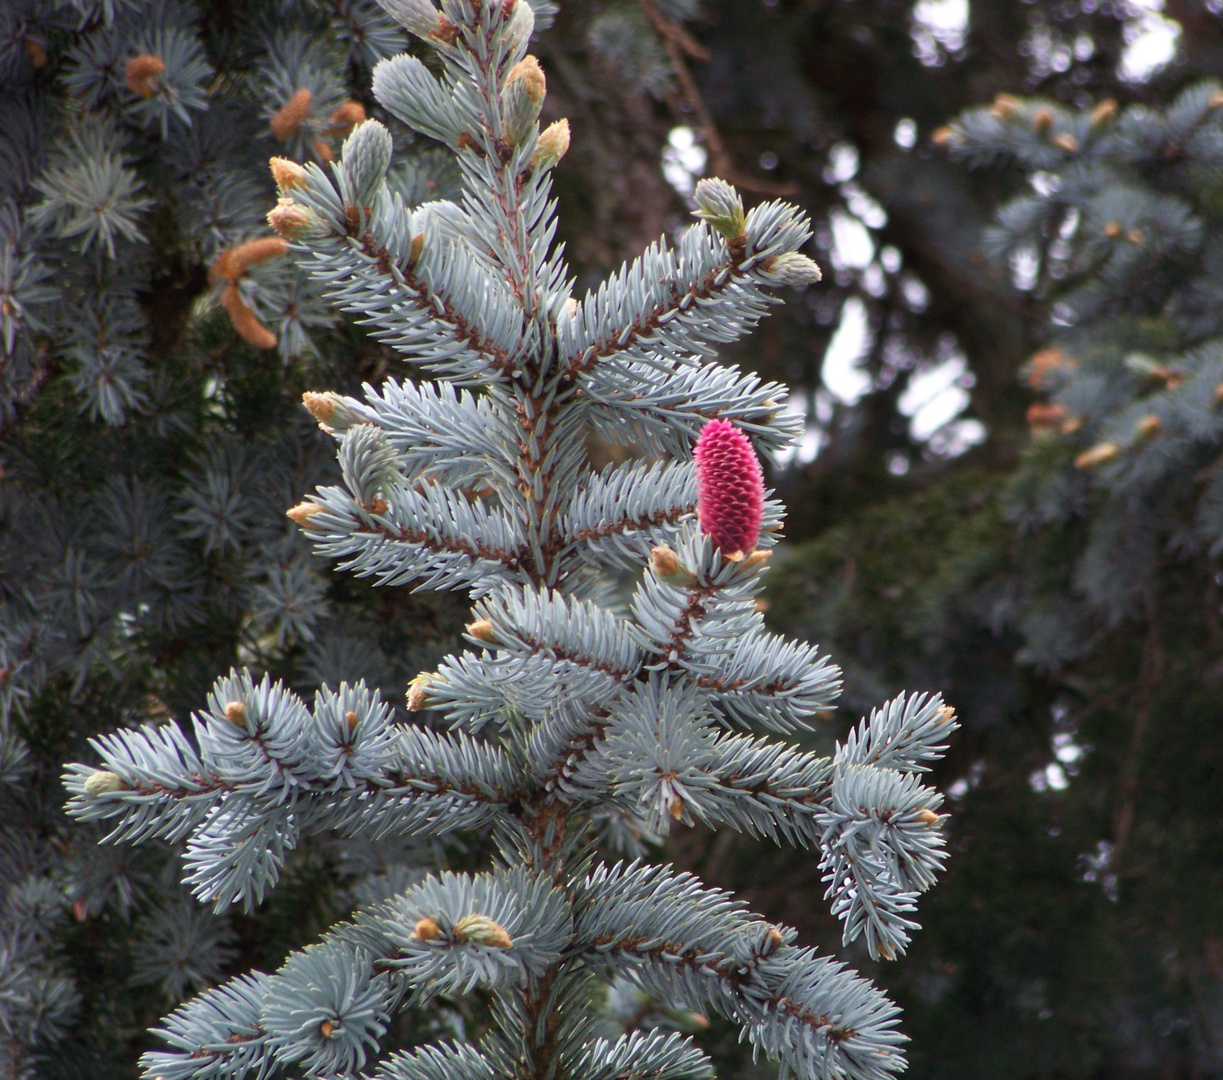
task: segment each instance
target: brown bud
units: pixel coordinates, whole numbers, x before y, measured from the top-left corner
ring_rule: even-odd
[[[508,73],[506,83],[507,87],[521,78],[524,82],[524,88],[526,95],[531,102],[537,105],[543,101],[546,93],[546,80],[543,72],[536,57],[529,55],[513,66]]]
[[[1071,416],[1062,424],[1060,429],[1062,434],[1072,434],[1081,429],[1083,425],[1083,417]]]
[[[939,719],[938,721],[940,725],[952,722],[956,716],[954,708],[945,704],[938,715]]]
[[[705,1030],[709,1028],[710,1022],[708,1018],[705,1014],[698,1012],[690,1012],[687,1017],[692,1026],[699,1030]]]
[[[268,162],[275,182],[281,191],[291,191],[304,186],[306,182],[306,173],[304,168],[296,162],[282,157],[271,157]]]
[[[931,135],[931,142],[935,145],[941,147],[948,147],[957,144],[962,141],[962,137],[956,129],[948,125],[944,125],[936,129]]]
[[[878,947],[878,952],[883,959],[891,961],[895,959],[895,953],[892,947],[886,942],[879,942]]]
[[[288,141],[299,129],[309,114],[312,101],[312,95],[309,89],[303,87],[296,90],[289,99],[270,119],[269,127],[274,137],[282,143]]]
[[[409,712],[419,712],[428,706],[428,688],[432,678],[431,673],[420,673],[413,679],[409,685],[406,698],[406,707]]]
[[[310,520],[312,516],[323,511],[324,507],[316,503],[303,502],[286,511],[286,515],[300,527],[305,528],[321,528],[319,525],[311,524]]]
[[[305,408],[319,423],[324,424],[330,423],[334,419],[335,411],[335,406],[330,394],[307,391],[302,394],[302,401]]]
[[[1028,376],[1029,385],[1036,389],[1042,388],[1048,376],[1058,371],[1077,367],[1077,362],[1056,347],[1039,351],[1031,356],[1029,361]]]
[[[1208,104],[1211,109],[1216,108],[1223,107],[1223,90],[1215,90],[1210,96],[1208,100]]]
[[[1111,239],[1116,239],[1124,232],[1123,228],[1119,222],[1113,220],[1106,223],[1103,228],[1103,233],[1106,238]]]
[[[123,790],[126,786],[118,775],[110,771],[98,770],[85,779],[83,787],[86,794],[92,798],[115,791]]]
[[[1052,143],[1060,149],[1071,154],[1075,153],[1079,150],[1080,146],[1078,139],[1070,133],[1062,132],[1053,137]]]
[[[551,124],[539,135],[532,163],[536,168],[548,168],[555,165],[566,153],[570,144],[570,127],[567,119],[561,119]]]
[[[1021,103],[1019,99],[1012,95],[1003,93],[999,93],[995,98],[990,110],[991,115],[1000,120],[1005,121],[1010,120]]]
[[[252,268],[288,252],[288,246],[284,240],[274,235],[253,239],[221,252],[214,261],[211,271],[214,278],[230,282],[235,282]]]
[[[675,820],[680,820],[684,812],[684,805],[682,800],[678,794],[673,796],[669,808],[670,816]]]
[[[1079,469],[1089,469],[1113,461],[1121,455],[1121,448],[1114,442],[1103,442],[1079,454],[1074,461],[1074,466]]]
[[[255,347],[261,349],[270,349],[276,347],[278,337],[259,322],[254,312],[245,302],[236,284],[230,284],[221,292],[220,303],[228,313],[235,330],[242,338]]]
[[[414,266],[419,260],[423,251],[425,240],[424,232],[414,234],[409,253],[409,267]]]
[[[1138,438],[1143,439],[1152,438],[1160,433],[1162,426],[1160,416],[1153,414],[1142,416],[1137,422],[1135,431]]]
[[[780,930],[776,927],[770,927],[766,936],[766,940],[771,949],[774,950],[780,947],[784,944],[784,937]]]
[[[327,129],[326,134],[332,137],[346,137],[354,127],[366,120],[365,109],[361,103],[349,100],[337,108],[330,115],[331,126]]]
[[[751,571],[763,566],[769,559],[772,553],[772,549],[757,549],[751,553],[745,558],[742,568],[747,571]]]
[[[939,820],[939,815],[927,807],[917,813],[917,818],[928,826],[934,826]]]
[[[473,914],[458,921],[454,927],[454,934],[459,940],[489,947],[507,949],[513,946],[513,940],[505,929],[487,916]]]
[[[497,640],[495,629],[491,621],[487,619],[480,619],[468,624],[465,629],[470,636],[486,643],[495,644]]]
[[[336,159],[333,151],[329,144],[322,138],[315,138],[311,144],[312,148],[316,156],[322,164],[326,165],[331,163]]]
[[[157,77],[165,72],[166,66],[162,58],[149,54],[142,54],[129,60],[125,69],[125,83],[129,89],[143,98],[147,99],[156,95],[160,88]]]
[[[335,1034],[336,1026],[330,1019],[324,1019],[320,1025],[319,1029],[322,1036],[326,1039],[330,1039]]]
[[[1055,404],[1033,403],[1027,409],[1026,417],[1029,427],[1035,432],[1040,432],[1058,428],[1067,416],[1067,410],[1064,404]]]
[[[1033,114],[1032,121],[1032,130],[1041,135],[1047,134],[1053,125],[1055,117],[1051,109],[1046,106],[1042,106]]]
[[[1125,238],[1132,244],[1136,246],[1141,246],[1144,242],[1145,236],[1142,230],[1136,228],[1128,231]]]
[[[419,920],[415,925],[412,937],[417,940],[426,942],[435,940],[441,936],[441,928],[438,922],[431,918],[426,917]]]
[[[1118,115],[1119,107],[1115,99],[1107,98],[1097,104],[1090,113],[1090,123],[1093,130],[1098,130],[1112,123]]]
[[[27,37],[24,42],[24,47],[28,60],[34,68],[40,69],[46,65],[48,57],[44,44],[33,37]]]
[[[722,557],[724,563],[733,563],[737,564],[743,562],[746,557],[745,553],[741,551],[734,551],[729,553],[723,552]]]
[[[224,708],[224,715],[227,721],[239,727],[245,727],[247,715],[246,707],[244,703],[240,701],[234,700],[227,703]]]
[[[350,731],[354,731],[359,722],[358,714],[354,711],[350,710],[345,712],[345,721]]]
[[[1214,390],[1214,397],[1216,404],[1223,404],[1223,383],[1219,383]]]
[[[299,238],[312,223],[315,217],[310,209],[294,202],[291,198],[281,198],[274,209],[267,214],[267,222],[284,241],[293,241]]]

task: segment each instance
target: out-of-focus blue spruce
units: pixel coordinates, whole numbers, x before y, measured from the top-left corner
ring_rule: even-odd
[[[339,477],[287,511],[318,552],[379,585],[460,591],[473,602],[467,648],[428,666],[407,685],[408,724],[365,682],[329,682],[308,703],[281,680],[237,668],[219,680],[192,719],[126,726],[92,740],[100,763],[68,767],[71,814],[107,829],[110,842],[178,844],[184,885],[218,916],[271,899],[293,850],[319,836],[348,838],[350,847],[462,837],[469,859],[440,858],[432,875],[407,879],[271,971],[251,970],[198,995],[166,1017],[142,1067],[149,1078],[236,1078],[273,1072],[406,1078],[710,1076],[710,1060],[679,1027],[710,1011],[726,1018],[787,1076],[882,1080],[905,1067],[896,1008],[870,984],[724,893],[648,858],[676,822],[713,824],[813,850],[846,939],[887,960],[908,947],[916,902],[943,863],[939,794],[921,780],[956,724],[940,697],[902,695],[876,710],[827,758],[777,738],[807,727],[838,695],[840,674],[816,649],[767,633],[757,604],[762,568],[781,526],[781,505],[767,502],[757,551],[721,552],[699,526],[692,442],[710,419],[730,420],[768,456],[795,438],[780,388],[712,360],[714,347],[740,337],[766,313],[774,289],[817,281],[805,216],[781,202],[745,209],[731,185],[712,179],[696,189],[699,221],[672,245],[664,239],[579,301],[554,238],[551,171],[569,147],[565,120],[539,128],[547,81],[528,45],[546,6],[516,0],[385,0],[388,11],[427,48],[378,63],[373,94],[391,119],[449,149],[463,180],[455,200],[422,200],[394,169],[396,137],[376,119],[354,125],[335,163],[274,160],[280,199],[267,218],[292,248],[302,296],[323,295],[433,381],[388,380],[358,396],[310,391],[304,404],[338,447]],[[647,458],[594,470],[586,450],[590,432],[642,450]],[[420,1043],[397,1027],[406,1009],[451,1020],[451,1038]],[[254,249],[217,268],[222,290],[240,287],[235,266]],[[228,293],[235,326],[257,307]]]
[[[1024,531],[1065,530],[1083,522],[1083,540],[1064,581],[1069,588],[1036,604],[1025,619],[1026,658],[1047,667],[1080,657],[1092,648],[1092,627],[1150,618],[1162,570],[1179,562],[1215,560],[1223,549],[1223,475],[1218,467],[1223,446],[1223,225],[1219,201],[1223,188],[1223,89],[1212,81],[1189,86],[1166,108],[1103,101],[1090,111],[1002,96],[990,107],[969,111],[943,133],[948,149],[971,164],[1008,163],[1024,171],[1025,190],[1001,208],[985,242],[994,255],[1025,267],[1032,287],[1052,304],[1051,346],[1031,357],[1026,380],[1042,398],[1028,410],[1034,443],[1015,488],[1013,513]]]
[[[323,376],[353,385],[383,362],[289,259],[263,219],[275,189],[266,159],[327,160],[364,111],[372,67],[408,43],[402,28],[371,2],[246,3],[222,21],[210,3],[20,1],[0,6],[0,1070],[9,1077],[131,1076],[147,1025],[169,1006],[221,979],[228,968],[264,948],[277,960],[324,912],[323,925],[416,859],[402,844],[338,852],[324,840],[301,852],[283,904],[241,924],[201,907],[180,884],[180,852],[163,842],[131,851],[97,846],[101,831],[72,824],[63,812],[58,765],[98,732],[186,713],[218,675],[240,661],[306,689],[347,678],[394,685],[454,643],[462,610],[410,599],[396,603],[327,580],[282,508],[336,470],[324,440],[296,405],[303,387]],[[437,190],[447,178],[405,133],[389,170],[406,192]]]

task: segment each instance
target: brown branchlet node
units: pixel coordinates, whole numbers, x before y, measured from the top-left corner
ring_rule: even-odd
[[[157,77],[166,72],[166,65],[161,58],[151,54],[143,54],[130,59],[125,68],[124,77],[127,88],[147,100],[157,94],[162,89]]]

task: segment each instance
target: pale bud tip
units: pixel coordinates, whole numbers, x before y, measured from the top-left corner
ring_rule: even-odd
[[[95,797],[124,789],[125,785],[118,775],[110,771],[100,770],[91,774],[84,782],[84,789],[86,796]]]

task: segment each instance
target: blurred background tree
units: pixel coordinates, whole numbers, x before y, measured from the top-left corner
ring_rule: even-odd
[[[790,387],[807,436],[770,477],[789,507],[789,553],[772,575],[776,627],[812,637],[846,663],[846,706],[823,735],[835,740],[864,704],[900,690],[946,689],[966,724],[938,782],[955,793],[952,866],[909,958],[876,974],[905,1004],[914,1075],[1211,1075],[1223,1069],[1223,904],[1219,884],[1219,617],[1214,401],[1220,197],[1210,85],[1182,118],[1158,111],[1223,69],[1223,4],[1199,0],[594,0],[564,4],[535,45],[549,79],[546,120],[570,118],[573,145],[556,178],[570,260],[593,282],[663,231],[683,228],[696,178],[723,174],[755,201],[781,195],[811,211],[825,284],[789,301],[731,358]],[[398,705],[408,678],[453,645],[465,611],[317,574],[280,515],[329,466],[296,402],[304,389],[381,380],[389,358],[356,327],[332,319],[274,253],[241,245],[267,236],[268,155],[321,159],[369,98],[369,67],[407,43],[372,3],[343,0],[172,3],[167,0],[16,0],[0,9],[0,702],[3,706],[0,962],[0,1030],[36,1075],[131,1075],[143,1028],[177,995],[239,962],[275,963],[292,946],[360,897],[359,882],[410,872],[410,853],[378,853],[356,868],[325,848],[300,852],[278,909],[219,925],[192,914],[163,885],[167,858],[106,864],[59,815],[58,768],[92,732],[199,707],[210,681],[239,661],[299,686],[365,676]],[[820,906],[814,864],[692,832],[676,843],[683,859],[832,951],[840,945]],[[429,151],[396,132],[402,183],[426,199],[447,188]],[[716,1027],[705,1036],[733,1072],[754,1070]],[[148,939],[161,957],[212,955],[206,971],[148,961]]]

